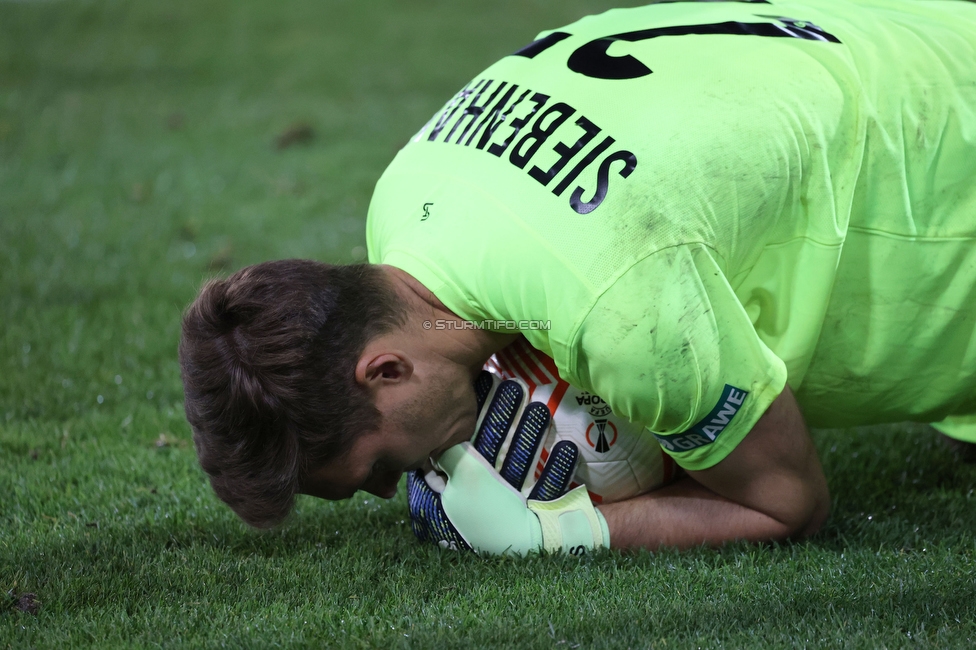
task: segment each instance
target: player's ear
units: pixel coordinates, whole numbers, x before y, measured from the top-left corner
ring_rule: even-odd
[[[375,390],[382,386],[401,383],[411,378],[414,370],[413,362],[406,354],[400,351],[379,351],[366,349],[357,363],[355,374],[357,383],[365,387]]]

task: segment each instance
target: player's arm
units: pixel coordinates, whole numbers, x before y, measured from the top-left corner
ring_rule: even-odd
[[[826,516],[829,497],[822,471],[798,406],[787,385],[788,367],[765,343],[748,313],[725,276],[722,260],[707,246],[690,245],[663,250],[635,265],[602,295],[580,327],[576,368],[581,385],[592,389],[610,404],[616,414],[645,425],[677,463],[688,471],[690,478],[636,500],[601,508],[610,528],[612,544],[620,547],[717,545],[730,540],[771,541],[815,532]]]
[[[685,548],[702,545],[716,546],[735,539],[759,542],[801,537],[815,533],[826,518],[829,508],[829,493],[819,460],[794,397],[788,387],[774,401],[752,429],[727,457],[711,468],[688,472],[689,476],[669,486],[629,500],[599,507],[609,527],[611,546],[618,548],[649,548],[670,547]]]

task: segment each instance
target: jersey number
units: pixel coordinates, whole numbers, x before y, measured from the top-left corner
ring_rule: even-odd
[[[628,32],[597,38],[577,48],[568,58],[567,65],[570,70],[591,78],[610,80],[633,79],[652,74],[652,69],[631,55],[613,56],[607,52],[615,41],[638,42],[664,36],[699,35],[715,34],[797,38],[807,40],[840,43],[839,39],[811,23],[784,17],[768,15],[758,15],[758,17],[773,19],[778,23],[745,23],[729,21],[720,23],[652,28]],[[554,32],[513,53],[531,59],[572,35],[564,32]]]

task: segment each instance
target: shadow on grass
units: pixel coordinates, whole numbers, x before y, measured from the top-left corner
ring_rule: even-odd
[[[887,546],[909,550],[935,544],[959,544],[971,547],[976,526],[976,511],[973,492],[976,487],[976,465],[963,462],[944,443],[938,433],[926,425],[901,424],[848,430],[814,432],[832,496],[832,515],[815,541],[826,548],[841,550],[851,545],[866,547]]]

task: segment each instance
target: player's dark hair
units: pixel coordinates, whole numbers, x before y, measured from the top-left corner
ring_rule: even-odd
[[[262,528],[272,527],[286,518],[311,464],[346,454],[357,436],[378,427],[380,416],[366,390],[355,381],[355,365],[367,342],[405,322],[405,309],[388,280],[375,265],[336,266],[305,260],[282,260],[246,267],[224,280],[210,280],[184,314],[179,352],[186,416],[192,428],[198,458],[216,494],[248,524]]]

